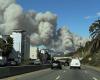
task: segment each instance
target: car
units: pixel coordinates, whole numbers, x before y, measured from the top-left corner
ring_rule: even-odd
[[[71,60],[70,65],[70,69],[75,68],[81,69],[81,64],[79,59],[77,58],[75,58]]]
[[[0,66],[6,66],[7,62],[7,61],[6,57],[0,56]]]
[[[16,61],[13,59],[8,59],[7,62],[7,66],[17,66],[18,65],[17,61]]]
[[[69,66],[69,62],[66,61],[65,64],[65,66]]]
[[[51,64],[51,69],[55,69],[54,68],[58,69],[62,69],[62,65],[61,65],[60,61],[53,61]]]
[[[34,59],[34,64],[37,65],[41,65],[41,63],[40,59],[36,59],[35,61]]]

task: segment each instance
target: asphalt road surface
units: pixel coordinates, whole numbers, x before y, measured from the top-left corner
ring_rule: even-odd
[[[66,66],[65,68],[64,66],[62,70],[57,69],[59,70],[56,69],[54,70],[49,69],[51,68],[47,69],[46,69],[38,71],[33,72],[20,75],[11,77],[4,79],[0,79],[1,80],[100,80],[100,72],[98,71],[97,71],[84,67],[83,66],[81,70],[77,69],[68,69],[70,68]]]

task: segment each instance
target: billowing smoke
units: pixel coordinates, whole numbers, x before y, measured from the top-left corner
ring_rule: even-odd
[[[32,39],[30,39],[32,44],[34,45],[45,44],[43,45],[48,45],[48,44],[51,40],[51,38],[53,38],[56,31],[55,32],[56,28],[57,16],[54,14],[48,11],[44,13],[38,13],[34,11],[31,10],[27,12],[24,12],[22,7],[20,5],[16,4],[15,0],[9,0],[3,1],[5,0],[0,0],[0,5],[1,3],[0,8],[0,30],[1,34],[12,34],[10,33],[14,30],[12,29],[19,29],[26,30],[26,31],[30,37]],[[33,39],[34,37],[34,41]]]
[[[9,5],[15,3],[15,0],[0,0],[0,11],[4,11]]]
[[[12,4],[7,8],[6,9],[4,13],[4,19],[5,23],[3,25],[5,28],[5,33],[11,32],[13,29],[17,28],[18,24],[18,20],[22,14],[23,13],[23,9],[18,5],[16,4]]]
[[[50,48],[55,48],[61,50],[68,50],[70,53],[70,51],[74,51],[76,47],[80,46],[80,42],[81,44],[85,44],[83,43],[86,41],[81,38],[77,36],[76,36],[73,34],[65,27],[60,28],[58,31],[56,30],[57,24],[57,15],[48,11],[44,13],[40,12],[41,13],[38,13],[32,10],[30,10],[26,12],[24,12],[22,7],[21,6],[17,4],[15,0],[0,0],[0,33],[3,34],[11,34],[14,28],[15,29],[21,29],[26,31],[28,35],[29,37],[30,35],[31,45],[44,45],[49,47]]]
[[[84,47],[86,42],[90,40],[87,38],[83,38],[79,36],[74,34],[73,37],[74,44],[75,46],[75,50],[76,50],[80,47]]]
[[[48,22],[53,25],[56,26],[57,18],[56,14],[50,13],[52,12],[47,11],[46,13],[37,13],[36,18],[35,18],[38,22],[45,21],[43,22]]]
[[[73,47],[73,36],[71,32],[65,27],[61,27],[63,28],[60,28],[58,32],[59,36],[59,38],[62,42],[62,48],[65,49],[69,49]]]
[[[52,37],[53,39],[53,33],[54,29],[53,28],[54,26],[48,22],[40,22],[39,27],[39,32],[40,36],[44,43],[46,42],[47,44]]]
[[[56,26],[57,22],[56,24],[57,20],[57,16],[54,14],[48,11],[44,13],[37,13],[35,17],[35,21],[37,21],[34,23],[37,23],[37,31],[36,29],[35,33],[31,34],[31,37],[34,37],[34,44],[37,45],[41,44],[48,45],[49,45],[53,38],[55,34],[56,30]],[[37,43],[36,39],[37,41],[37,39],[41,42]],[[36,36],[37,33],[37,38]]]
[[[59,46],[58,50],[62,50],[68,53],[75,51],[81,46],[85,46],[86,41],[88,41],[88,39],[87,38],[83,38],[71,32],[70,31],[66,26],[63,27],[58,30],[58,40],[60,40],[55,43],[59,42],[57,43],[60,43],[56,45]],[[61,46],[61,47],[60,48],[60,46]]]
[[[23,11],[22,7],[15,3],[15,0],[0,0],[0,32],[3,34],[10,33],[12,29],[13,30],[16,26],[17,28],[18,22],[18,18],[22,15]]]
[[[37,43],[37,45],[41,44],[41,40],[39,35],[37,33],[33,33],[33,35],[32,33],[30,37],[31,43],[31,44],[36,45]]]

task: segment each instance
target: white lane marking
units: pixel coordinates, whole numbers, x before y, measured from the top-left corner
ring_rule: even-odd
[[[65,70],[62,72],[67,72]]]
[[[97,78],[93,77],[93,80],[99,80]]]
[[[85,69],[85,73],[89,73],[86,71]]]
[[[57,80],[61,77],[59,76],[57,76],[56,79]]]

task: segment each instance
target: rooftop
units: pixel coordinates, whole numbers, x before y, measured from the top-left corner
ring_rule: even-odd
[[[14,28],[13,32],[18,32],[22,33],[23,32],[27,32],[25,30],[15,29]]]

